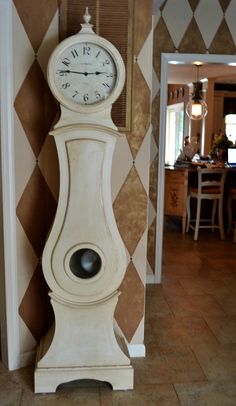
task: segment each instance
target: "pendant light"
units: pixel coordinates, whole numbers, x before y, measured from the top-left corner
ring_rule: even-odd
[[[186,112],[190,119],[195,120],[200,120],[206,116],[207,112],[207,105],[205,101],[203,100],[202,95],[202,85],[200,81],[199,83],[199,66],[200,65],[196,64],[197,72],[197,80],[194,84],[193,82],[194,87],[194,91],[191,95],[191,99],[187,104],[186,108]]]

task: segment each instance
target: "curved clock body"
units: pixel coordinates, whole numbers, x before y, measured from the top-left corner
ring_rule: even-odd
[[[89,125],[76,125],[56,130],[52,132],[56,142],[58,152],[60,169],[60,193],[57,211],[53,226],[43,254],[43,266],[45,278],[53,293],[64,300],[77,303],[87,303],[96,301],[111,295],[119,286],[123,278],[126,267],[126,256],[124,246],[117,228],[113,213],[110,189],[110,179],[112,155],[118,133],[105,127]]]

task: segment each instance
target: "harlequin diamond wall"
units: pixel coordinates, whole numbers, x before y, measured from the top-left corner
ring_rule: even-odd
[[[41,265],[41,254],[55,213],[58,193],[58,163],[53,139],[47,134],[57,120],[58,108],[48,88],[46,77],[47,59],[58,42],[58,2],[54,0],[35,2],[28,0],[14,0],[13,14],[14,62],[15,156],[16,178],[16,206],[19,294],[20,336],[20,347],[24,364],[32,360],[37,343],[48,329],[53,317],[47,293],[48,289],[43,277]],[[122,294],[115,315],[117,328],[130,344],[142,344],[144,334],[144,309],[147,247],[147,207],[149,184],[150,114],[151,72],[151,64],[146,64],[147,57],[151,60],[152,43],[151,26],[151,0],[134,0],[134,51],[136,62],[133,68],[133,87],[132,108],[133,132],[122,136],[116,147],[112,171],[112,191],[115,215],[121,235],[124,241],[129,259],[126,274],[121,287]],[[140,85],[143,93],[140,98]]]

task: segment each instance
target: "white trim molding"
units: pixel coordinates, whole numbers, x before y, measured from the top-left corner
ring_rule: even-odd
[[[146,355],[146,349],[144,344],[128,344],[129,357],[130,356],[132,358],[138,358],[145,357]]]
[[[3,214],[3,220],[5,275],[5,291],[6,303],[5,307],[6,321],[6,325],[3,326],[5,331],[6,352],[1,355],[9,370],[20,368],[19,320],[18,309],[17,259],[16,234],[15,186],[14,147],[13,94],[13,37],[12,14],[12,2],[8,0],[0,0],[0,54],[3,56],[0,61],[0,93],[1,143],[2,186]]]

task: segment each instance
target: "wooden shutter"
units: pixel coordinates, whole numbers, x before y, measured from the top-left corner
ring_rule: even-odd
[[[111,42],[119,51],[124,61],[126,68],[126,81],[124,89],[121,95],[112,108],[112,117],[114,122],[120,130],[127,131],[131,131],[131,92],[132,86],[131,82],[132,74],[133,46],[132,40],[133,28],[133,0],[75,0],[61,0],[60,5],[60,40],[76,33],[81,29],[80,25],[83,21],[83,15],[87,6],[92,17],[91,23],[94,25],[94,31]]]

